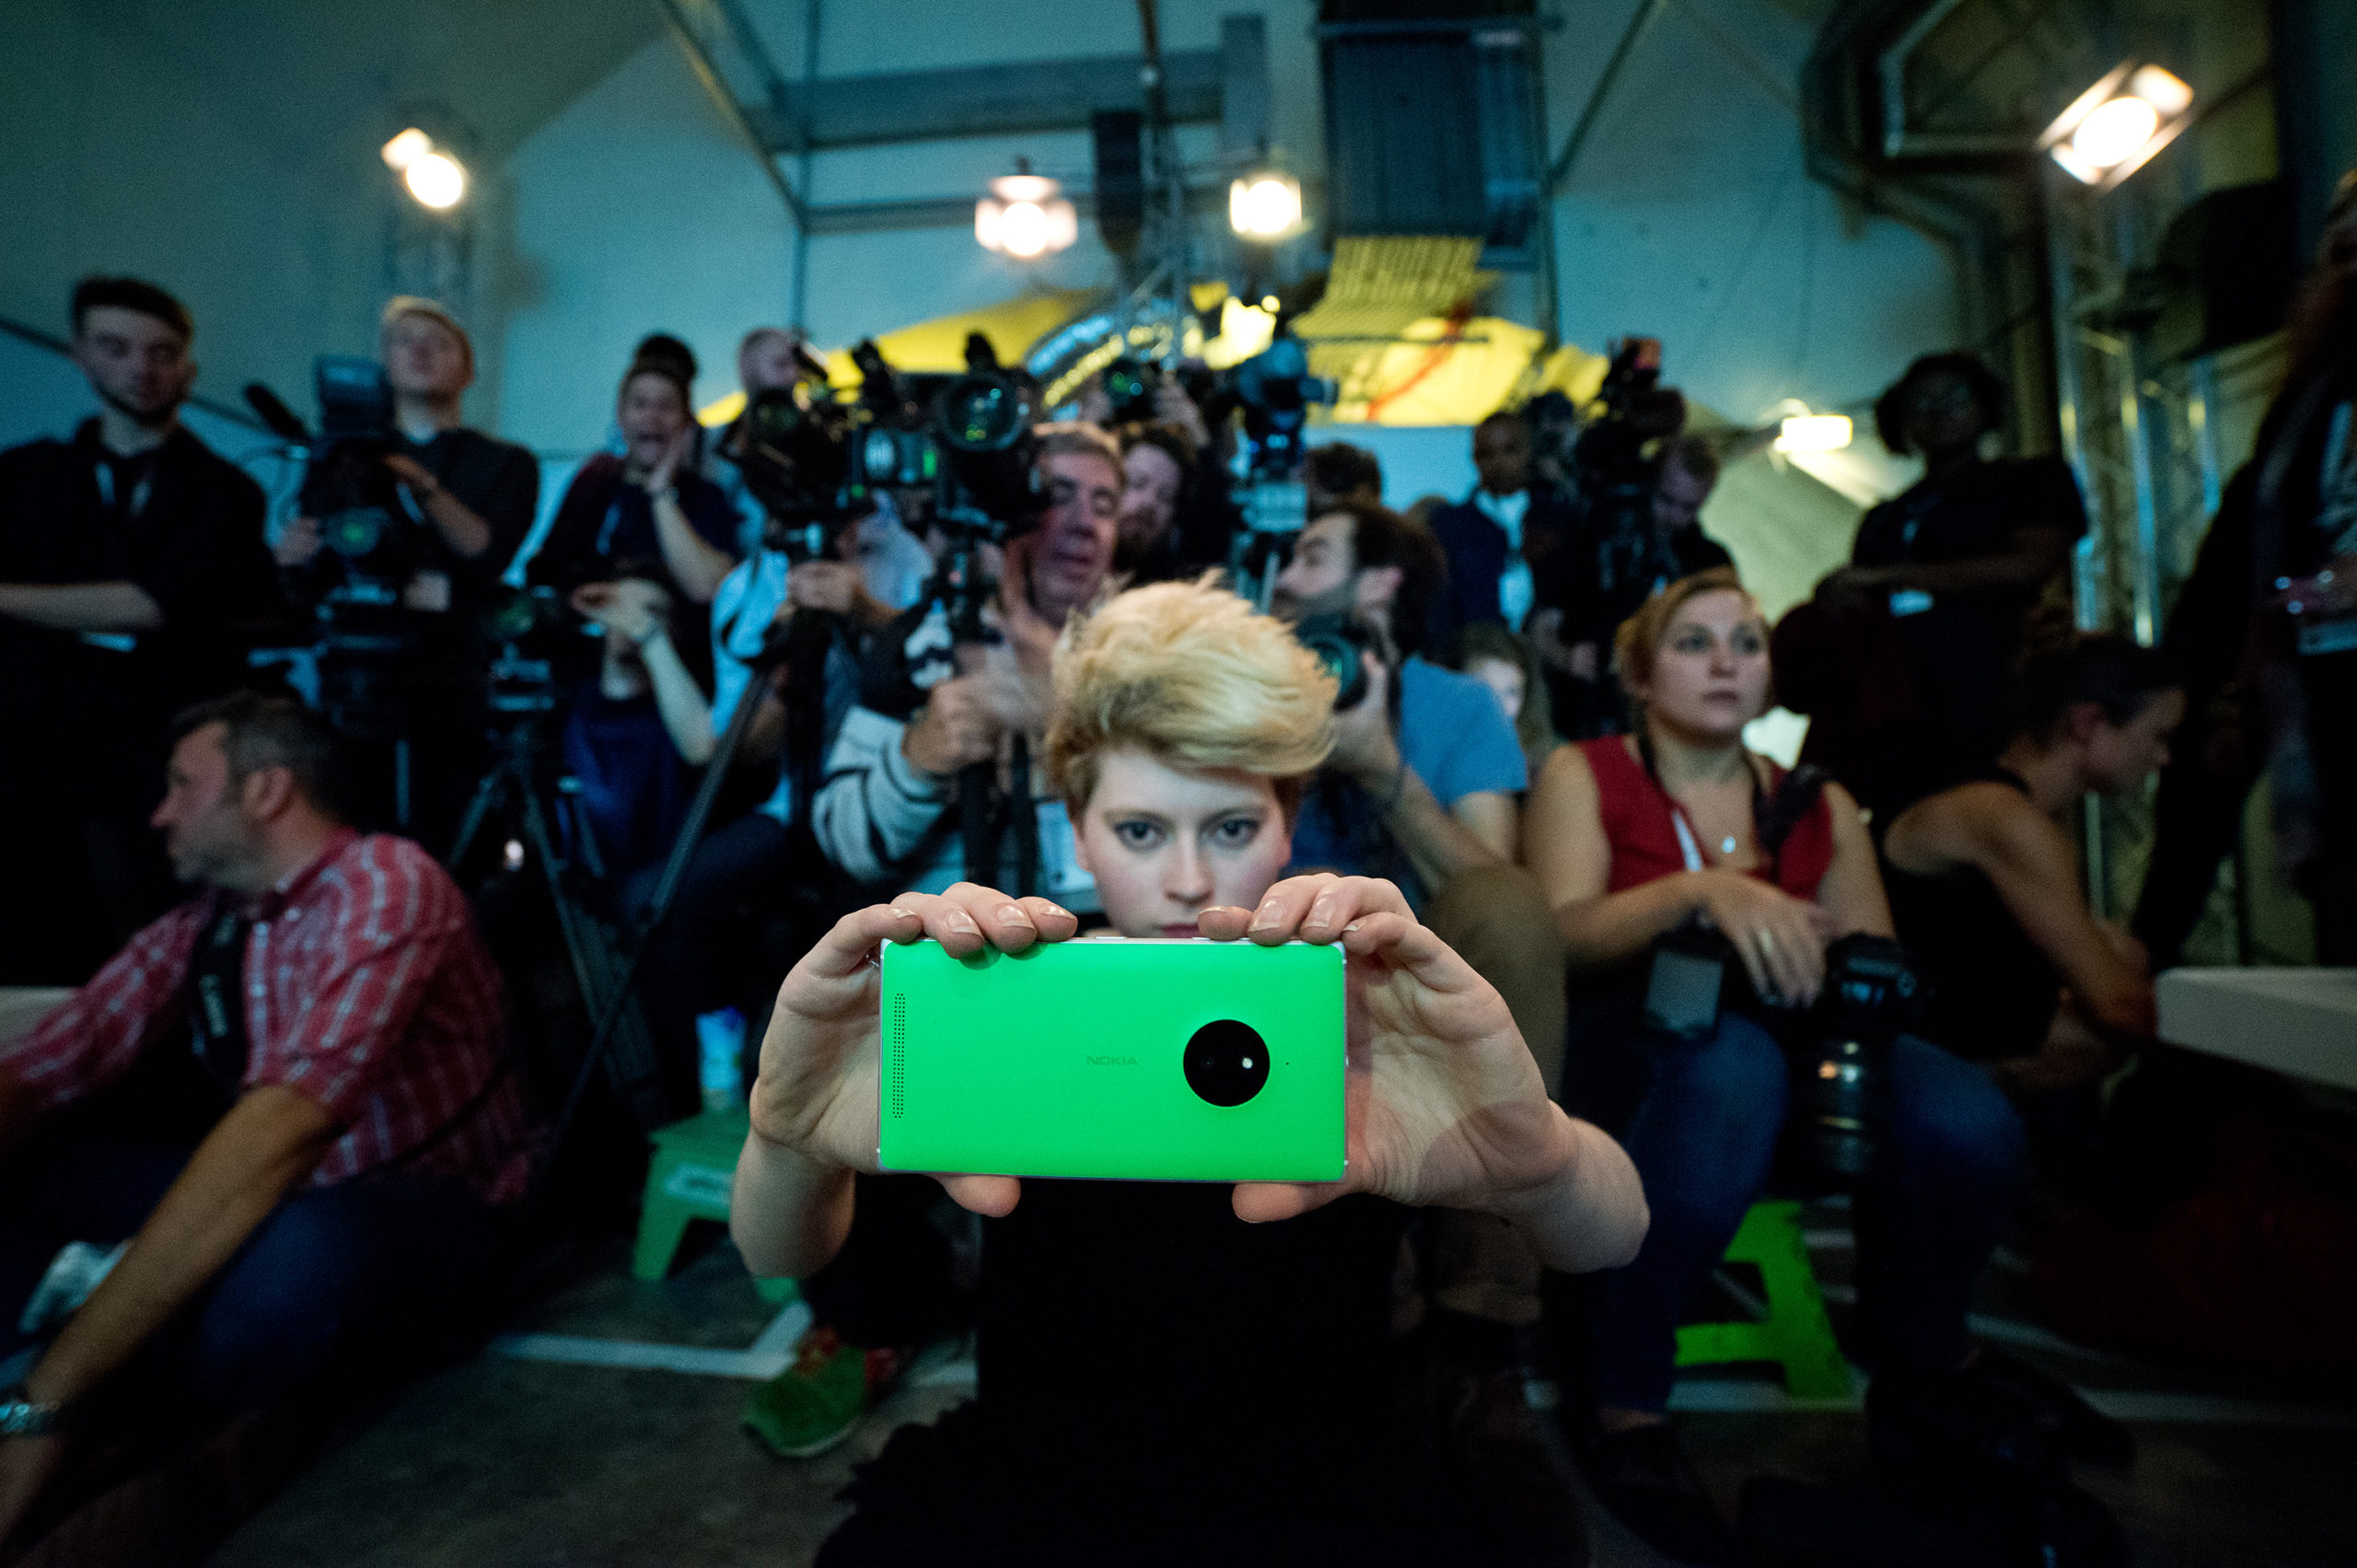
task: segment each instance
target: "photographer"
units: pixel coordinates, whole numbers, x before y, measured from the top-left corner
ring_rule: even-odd
[[[1829,575],[1778,628],[1779,659],[1793,674],[1784,702],[1812,718],[1802,759],[1818,762],[1844,783],[1882,824],[1916,800],[1974,774],[2002,741],[2001,699],[2008,672],[2021,653],[2026,618],[2088,527],[2074,477],[2060,458],[1987,460],[1980,447],[2003,416],[2003,385],[1971,354],[1949,353],[1918,358],[1875,404],[1876,431],[1893,455],[1922,454],[1926,476],[1897,498],[1873,508],[1861,522],[1850,565]]]
[[[748,412],[739,419],[749,418],[751,401],[764,391],[790,389],[805,382],[825,382],[825,366],[810,353],[800,334],[782,327],[765,326],[751,329],[740,342],[737,355],[739,384],[748,404]],[[706,474],[718,483],[742,520],[737,541],[740,553],[749,558],[759,549],[767,515],[724,442],[705,459]]]
[[[417,844],[344,827],[335,805],[334,736],[313,711],[249,691],[183,713],[155,824],[196,897],[149,926],[30,1034],[0,1049],[0,1361],[35,1342],[19,1313],[64,1243],[131,1244],[0,1402],[0,1529],[7,1538],[83,1436],[153,1435],[168,1409],[226,1415],[315,1383],[332,1367],[379,1367],[458,1322],[495,1270],[528,1171],[525,1112],[516,1083],[501,1076],[501,983],[459,889]]]
[[[711,759],[715,736],[706,699],[670,638],[670,596],[646,575],[625,575],[612,583],[585,584],[571,596],[573,610],[603,631],[598,676],[577,691],[566,713],[562,744],[567,772],[580,784],[599,863],[619,884],[665,856],[684,819],[693,786],[692,772]]]
[[[1180,427],[1165,423],[1124,426],[1120,434],[1125,479],[1113,569],[1133,586],[1191,578],[1225,561],[1225,530],[1202,504],[1199,452]]]
[[[946,1174],[940,1185],[983,1219],[978,1399],[934,1426],[904,1429],[853,1485],[856,1511],[819,1552],[821,1565],[1503,1562],[1486,1527],[1436,1505],[1437,1474],[1387,1410],[1388,1289],[1407,1204],[1484,1208],[1560,1268],[1590,1269],[1628,1258],[1643,1225],[1643,1202],[1617,1148],[1550,1104],[1504,1004],[1385,883],[1319,876],[1283,880],[1289,813],[1329,744],[1334,686],[1315,661],[1236,597],[1197,586],[1164,585],[1120,596],[1066,632],[1056,655],[1048,759],[1115,931],[1125,939],[1196,932],[1218,941],[1341,943],[1350,970],[1354,1040],[1347,1179],[1331,1187],[1058,1181]],[[955,954],[1070,939],[1077,921],[1058,904],[959,883],[941,897],[912,893],[845,917],[786,980],[766,1040],[732,1210],[733,1235],[757,1271],[807,1276],[831,1257],[855,1223],[853,1172],[877,1168],[877,944],[933,937]],[[1580,1561],[1575,1537],[1514,1561]]]
[[[409,639],[401,672],[405,684],[400,724],[408,746],[408,814],[400,830],[446,854],[475,784],[488,761],[484,679],[489,658],[481,620],[505,568],[529,531],[538,507],[540,470],[532,452],[462,426],[462,399],[476,376],[471,341],[453,315],[435,301],[404,295],[389,300],[381,317],[380,353],[393,399],[394,431],[382,464],[399,482],[402,505],[415,525],[401,597]],[[273,548],[279,563],[316,593],[324,559],[319,520],[300,514],[291,518]],[[362,771],[365,816],[394,824],[393,763],[383,756],[368,758]]]
[[[2113,796],[2136,791],[2168,759],[2168,738],[2186,714],[2184,690],[2160,655],[2116,635],[2086,634],[2067,649],[2033,658],[2016,679],[2009,739],[1980,776],[1915,803],[1887,828],[1884,853],[1899,931],[1922,961],[1932,993],[1924,1032],[1958,1055],[1986,1063],[1997,1081],[2019,1096],[2042,1096],[2086,1089],[2153,1037],[2155,1015],[2151,972],[2135,939],[2095,916],[2083,890],[2072,821],[2090,791]]]
[[[622,457],[602,452],[584,463],[565,494],[545,540],[526,568],[530,585],[552,587],[568,595],[585,584],[612,582],[618,562],[644,562],[671,598],[671,638],[702,685],[711,680],[708,607],[735,560],[738,517],[719,487],[694,470],[698,434],[691,392],[692,366],[658,336],[644,344],[619,385],[616,418],[626,448]]]
[[[1318,518],[1304,530],[1274,590],[1274,612],[1321,643],[1334,636],[1364,670],[1365,693],[1338,714],[1334,751],[1311,785],[1294,829],[1295,868],[1385,877],[1399,884],[1426,923],[1504,997],[1550,1093],[1561,1078],[1565,1021],[1563,958],[1537,882],[1514,861],[1527,772],[1519,741],[1492,691],[1478,679],[1429,663],[1416,652],[1427,596],[1440,575],[1431,538],[1384,507],[1350,505]],[[1488,1215],[1450,1213],[1436,1223],[1432,1337],[1441,1344],[1449,1375],[1460,1380],[1463,1411],[1449,1436],[1468,1468],[1502,1477],[1500,1504],[1526,1520],[1541,1521],[1568,1504],[1568,1485],[1522,1402],[1523,1331],[1539,1318],[1539,1268],[1515,1237]]]
[[[73,356],[101,406],[67,441],[41,440],[0,454],[0,983],[77,983],[173,899],[170,873],[145,822],[168,748],[168,717],[181,704],[239,683],[247,624],[269,618],[282,606],[262,533],[264,497],[256,483],[187,432],[178,416],[196,375],[190,313],[163,289],[132,278],[91,277],[75,286],[71,308]]]
[[[1628,716],[1621,692],[1608,671],[1612,641],[1619,626],[1654,593],[1679,578],[1732,563],[1728,552],[1700,527],[1700,511],[1715,487],[1721,467],[1716,449],[1701,436],[1675,435],[1665,439],[1640,488],[1642,516],[1633,519],[1612,504],[1620,499],[1595,483],[1583,495],[1581,529],[1540,609],[1531,616],[1527,631],[1547,671],[1556,716],[1567,734],[1583,738],[1625,731]]]
[[[1597,1494],[1632,1530],[1661,1551],[1697,1562],[1724,1560],[1734,1544],[1663,1421],[1674,1373],[1675,1331],[1766,1180],[1792,1092],[1776,1019],[1815,1002],[1827,979],[1829,943],[1855,932],[1887,938],[1893,930],[1871,842],[1853,802],[1834,784],[1817,790],[1743,748],[1742,727],[1766,709],[1771,687],[1767,625],[1730,569],[1687,576],[1654,597],[1619,632],[1617,666],[1640,718],[1635,735],[1589,740],[1556,753],[1533,794],[1528,842],[1574,970],[1601,986],[1600,1026],[1642,1054],[1645,1088],[1624,1135],[1656,1218],[1637,1260],[1606,1282],[1596,1334],[1596,1409],[1575,1419]],[[1974,1356],[1965,1322],[1968,1290],[2010,1214],[2024,1159],[2021,1121],[1984,1074],[1928,1042],[1901,1034],[1887,1052],[1889,1152],[1856,1194],[1862,1310],[1878,1373],[1903,1366],[1949,1375]],[[1679,1035],[1646,1027],[1636,1014],[1657,943],[1700,920],[1722,939],[1732,998]]]
[[[858,882],[901,881],[923,890],[939,890],[964,875],[957,775],[974,763],[1000,763],[1008,736],[1036,734],[1044,715],[1043,686],[1056,634],[1071,613],[1085,610],[1100,595],[1110,575],[1125,476],[1114,441],[1091,425],[1039,426],[1034,476],[1046,506],[1036,527],[1008,540],[992,609],[1001,643],[988,649],[954,646],[947,617],[938,604],[913,607],[875,635],[868,652],[858,704],[845,716],[812,805],[812,824],[822,850],[838,867]],[[1070,858],[1070,829],[1054,801],[1037,800],[1040,865],[1008,867],[1010,883],[1034,877],[1040,888],[1086,903],[1089,880]],[[1007,833],[1005,854],[1013,856],[1018,834]]]

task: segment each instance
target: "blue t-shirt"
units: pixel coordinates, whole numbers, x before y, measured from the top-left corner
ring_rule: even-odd
[[[1517,794],[1527,787],[1527,769],[1518,738],[1493,694],[1481,681],[1411,656],[1400,667],[1398,738],[1404,760],[1446,809],[1465,796],[1481,792]],[[1293,835],[1293,869],[1335,869],[1347,875],[1381,876],[1396,880],[1413,900],[1422,894],[1405,855],[1381,824],[1377,812],[1382,803],[1331,772],[1319,773],[1307,790]]]

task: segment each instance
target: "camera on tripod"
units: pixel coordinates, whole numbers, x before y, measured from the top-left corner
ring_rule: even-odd
[[[1238,479],[1234,497],[1247,523],[1231,545],[1231,572],[1239,591],[1267,609],[1275,578],[1289,557],[1292,542],[1308,523],[1306,488],[1301,481],[1308,409],[1314,403],[1331,403],[1336,393],[1333,382],[1310,376],[1306,352],[1298,339],[1284,337],[1234,369],[1230,388],[1242,414],[1243,436],[1234,468]]]
[[[552,646],[554,638],[575,633],[575,618],[552,587],[515,588],[503,587],[482,611],[482,621],[486,640],[495,648],[487,670],[487,705],[496,726],[508,726],[555,714],[561,700]]]

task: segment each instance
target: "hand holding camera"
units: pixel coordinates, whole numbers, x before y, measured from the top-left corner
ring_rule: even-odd
[[[1389,882],[1322,875],[1290,879],[1272,888],[1257,910],[1207,909],[1200,928],[1215,942],[1339,944],[1345,956],[1348,1059],[1344,1081],[1347,1173],[1336,1182],[1241,1181],[1233,1192],[1235,1213],[1252,1223],[1292,1218],[1347,1192],[1370,1191],[1407,1203],[1507,1209],[1549,1189],[1573,1166],[1576,1139],[1571,1123],[1547,1097],[1535,1063],[1497,992],[1417,920]],[[873,960],[878,944],[935,940],[954,958],[993,949],[1010,955],[1074,935],[1078,921],[1054,904],[960,882],[940,897],[911,893],[846,917],[788,976],[764,1044],[750,1111],[755,1137],[822,1170],[877,1170],[879,1131],[881,970]],[[1004,1215],[1016,1205],[1021,1184],[1013,1177],[935,1173],[954,1200],[978,1213]],[[1175,963],[1202,950],[1176,943],[1162,948]],[[1108,1047],[1121,1044],[1116,1026],[1106,1030]]]
[[[1334,747],[1327,765],[1348,775],[1378,799],[1387,797],[1404,761],[1392,729],[1389,701],[1390,671],[1371,651],[1359,655],[1364,674],[1363,693],[1357,700],[1337,709]]]
[[[1790,1005],[1813,1005],[1825,980],[1825,947],[1832,935],[1831,919],[1819,905],[1794,897],[1752,877],[1722,867],[1694,871],[1699,907],[1739,955],[1760,998]]]
[[[1002,726],[991,698],[989,678],[978,673],[947,679],[931,689],[925,704],[902,736],[902,755],[919,770],[940,778],[949,777],[964,767],[995,758]]]
[[[1502,1211],[1562,1178],[1573,1163],[1576,1142],[1571,1122],[1548,1097],[1534,1059],[1498,992],[1418,920],[1396,886],[1386,880],[1318,874],[1284,879],[1271,889],[1255,911],[1206,909],[1198,923],[1205,937],[1272,946],[1290,941],[1340,944],[1347,956],[1346,1175],[1336,1184],[1245,1182],[1235,1190],[1234,1211],[1245,1220],[1262,1223],[1294,1217],[1349,1192],[1371,1192],[1402,1203]]]

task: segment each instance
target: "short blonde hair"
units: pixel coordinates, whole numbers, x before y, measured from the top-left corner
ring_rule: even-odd
[[[1044,759],[1049,780],[1076,817],[1094,793],[1105,752],[1129,747],[1181,768],[1237,770],[1271,777],[1289,819],[1305,786],[1332,748],[1336,680],[1318,656],[1303,647],[1283,626],[1207,576],[1196,583],[1163,583],[1118,594],[1085,619],[1071,621],[1058,642],[1052,671],[1054,695]]]

